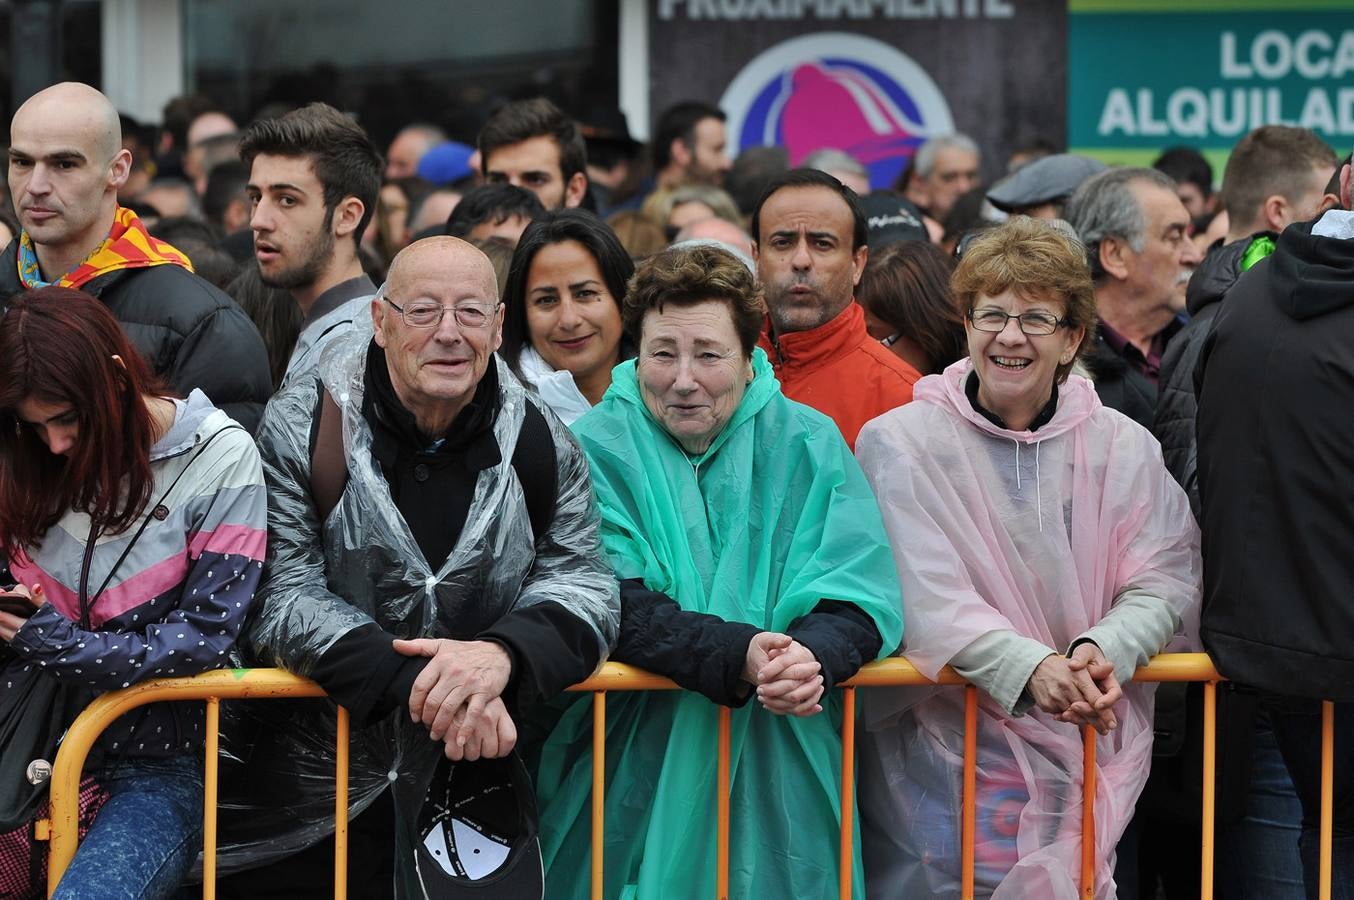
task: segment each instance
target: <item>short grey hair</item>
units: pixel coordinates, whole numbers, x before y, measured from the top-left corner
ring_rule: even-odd
[[[913,157],[912,170],[915,176],[922,178],[928,178],[934,169],[937,154],[944,149],[959,149],[980,157],[980,151],[975,141],[966,135],[958,132],[934,137],[927,140],[920,146]]]
[[[1141,252],[1145,245],[1146,218],[1133,187],[1138,184],[1154,185],[1175,195],[1176,182],[1163,173],[1152,168],[1118,168],[1099,173],[1082,183],[1069,199],[1063,216],[1074,229],[1086,249],[1093,277],[1098,280],[1105,274],[1099,263],[1099,247],[1104,238],[1111,237],[1126,241],[1134,252]]]
[[[869,178],[869,173],[865,166],[849,154],[841,150],[833,148],[822,148],[811,153],[803,159],[801,166],[833,174],[837,172],[846,172],[864,178]]]

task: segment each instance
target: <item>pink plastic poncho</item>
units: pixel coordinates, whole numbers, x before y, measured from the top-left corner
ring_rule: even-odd
[[[916,383],[914,403],[873,420],[861,433],[856,452],[879,500],[900,574],[907,622],[903,654],[930,678],[975,639],[995,630],[1012,630],[1060,652],[1108,613],[1119,593],[1131,586],[1169,602],[1181,619],[1174,646],[1188,647],[1197,631],[1200,572],[1198,534],[1184,494],[1164,468],[1158,443],[1143,427],[1101,405],[1090,382],[1074,374],[1060,387],[1056,415],[1036,432],[1002,430],[974,411],[963,389],[972,364],[966,359]],[[957,688],[868,690],[859,793],[869,897],[958,896],[964,692]],[[976,875],[980,894],[1001,898],[1078,898],[1082,772],[1081,731],[1037,709],[1014,717],[980,691],[978,742]],[[1125,697],[1115,708],[1120,727],[1097,741],[1096,898],[1113,898],[1112,856],[1148,775],[1153,738],[1153,685],[1125,684]]]

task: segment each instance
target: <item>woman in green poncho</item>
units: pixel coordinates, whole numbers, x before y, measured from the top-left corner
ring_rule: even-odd
[[[605,898],[705,897],[714,891],[718,703],[736,707],[732,718],[730,896],[824,897],[837,894],[840,811],[840,708],[830,687],[899,644],[902,628],[900,591],[879,512],[864,477],[835,425],[826,416],[784,397],[756,341],[765,313],[751,273],[730,254],[710,246],[664,252],[640,266],[625,302],[624,326],[640,347],[638,359],[618,366],[604,400],[574,426],[592,467],[606,553],[622,584],[622,630],[613,658],[669,677],[692,692],[610,694],[607,715]],[[591,704],[579,701],[569,708],[543,749],[537,785],[541,808],[541,836],[550,898],[587,898],[590,882]],[[854,884],[863,883],[856,859]]]

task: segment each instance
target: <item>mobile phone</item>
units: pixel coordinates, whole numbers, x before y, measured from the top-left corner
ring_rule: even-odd
[[[37,607],[33,606],[25,595],[14,593],[0,593],[0,612],[8,613],[26,619],[31,617],[36,611]]]

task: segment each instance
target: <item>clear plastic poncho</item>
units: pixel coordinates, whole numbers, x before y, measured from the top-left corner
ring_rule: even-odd
[[[641,398],[634,361],[617,366],[607,395],[575,426],[594,473],[606,552],[620,579],[637,578],[689,609],[779,632],[827,598],[853,603],[874,619],[886,653],[898,645],[903,622],[897,580],[874,498],[838,429],[826,416],[785,398],[762,350],[753,356],[754,377],[735,412],[705,454],[690,457],[652,417]],[[611,693],[607,700],[605,896],[628,898],[705,897],[714,892],[718,707],[695,693]],[[731,712],[730,897],[823,897],[837,895],[840,810],[840,692],[831,692],[819,714],[803,718],[776,716],[753,702]],[[592,712],[587,697],[571,705],[543,748],[537,781],[548,897],[589,897]],[[863,896],[859,856],[855,861],[856,896]]]
[[[903,654],[931,678],[963,648],[989,631],[1012,630],[1060,652],[1107,614],[1117,595],[1130,585],[1170,603],[1182,623],[1177,639],[1188,643],[1197,632],[1200,572],[1198,534],[1184,494],[1165,469],[1158,444],[1144,428],[1101,405],[1090,382],[1074,374],[1061,386],[1055,417],[1036,432],[1002,430],[974,411],[963,389],[972,364],[966,358],[916,384],[914,403],[872,421],[861,433],[856,452],[880,502],[902,583],[908,627]],[[963,689],[949,688],[867,690],[859,792],[867,878],[872,899],[959,896],[961,786],[963,751]],[[1080,730],[1039,710],[1013,717],[980,691],[978,735],[976,877],[982,897],[1072,899],[1079,896],[1082,753]],[[1097,741],[1096,846],[1098,898],[1113,898],[1112,855],[1148,775],[1152,745],[1154,685],[1127,683],[1129,673],[1117,672],[1126,696],[1116,707],[1120,727]]]
[[[318,373],[343,413],[343,438],[349,470],[347,488],[321,528],[309,489],[311,423],[319,402],[319,384],[306,378],[277,395],[268,406],[258,437],[269,494],[269,548],[255,615],[242,642],[257,666],[277,665],[305,675],[321,654],[349,631],[373,620],[393,636],[472,638],[513,608],[554,600],[594,627],[604,657],[620,626],[617,584],[601,553],[597,513],[584,456],[569,431],[547,411],[555,447],[558,498],[549,530],[535,541],[522,488],[510,463],[523,418],[527,392],[497,357],[501,404],[493,427],[503,461],[481,472],[459,540],[441,568],[432,571],[392,499],[371,452],[372,434],[361,412],[366,354],[371,332],[367,327],[326,347]],[[333,832],[335,705],[328,700],[268,701],[232,704],[223,720],[222,870],[264,864],[303,848]],[[402,800],[421,805],[423,786],[443,747],[401,707],[373,726],[352,731],[350,758],[350,815],[364,809],[388,786],[394,789],[397,821],[413,823],[417,809],[401,809]]]

